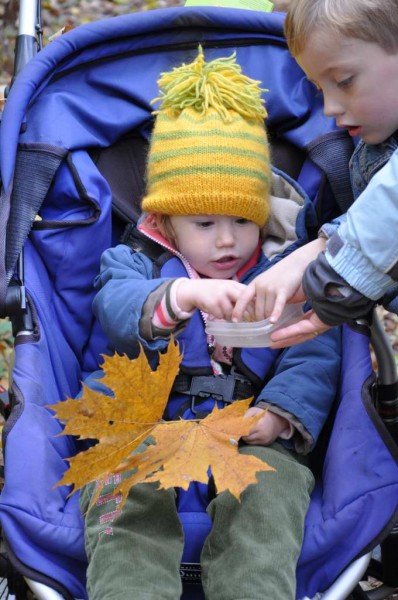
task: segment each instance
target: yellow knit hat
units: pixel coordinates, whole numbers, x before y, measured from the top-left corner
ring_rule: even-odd
[[[268,143],[263,120],[267,115],[258,82],[243,75],[240,67],[235,60],[235,54],[206,63],[200,46],[196,61],[162,74],[158,82],[162,96],[152,102],[161,100],[152,135],[147,167],[147,192],[142,202],[143,211],[171,215],[209,214],[218,215],[229,215],[247,219],[262,227],[267,221],[269,213],[270,164]]]

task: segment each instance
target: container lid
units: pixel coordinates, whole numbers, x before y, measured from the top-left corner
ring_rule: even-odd
[[[208,320],[206,327],[206,333],[214,336],[216,342],[221,345],[235,347],[264,347],[268,346],[272,343],[270,337],[271,333],[283,327],[285,327],[298,321],[303,317],[303,304],[287,304],[284,309],[278,321],[273,324],[269,322],[269,319],[251,322],[231,322],[216,320]]]

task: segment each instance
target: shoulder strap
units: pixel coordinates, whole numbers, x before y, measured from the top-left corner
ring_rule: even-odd
[[[35,218],[50,187],[56,173],[68,150],[53,146],[38,144],[33,144],[28,146],[21,146],[18,150],[15,167],[14,182],[11,198],[3,191],[2,196],[2,207],[4,211],[1,216],[0,249],[0,254],[4,253],[4,257],[0,255],[0,267],[4,272],[0,272],[0,317],[8,316],[7,299],[8,286],[12,277],[19,257]],[[6,214],[5,209],[7,205],[9,209]]]
[[[318,138],[307,145],[306,149],[310,158],[326,175],[337,203],[342,213],[346,212],[353,202],[353,196],[349,170],[349,161],[352,155],[354,148],[352,140],[345,131],[333,131]]]
[[[153,261],[156,262],[161,255],[165,253],[165,249],[155,242],[148,238],[140,232],[135,223],[128,223],[122,236],[120,241],[134,250],[134,251],[141,252]]]

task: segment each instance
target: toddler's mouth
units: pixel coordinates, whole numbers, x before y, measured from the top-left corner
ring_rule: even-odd
[[[238,263],[238,259],[236,256],[228,255],[213,261],[213,265],[217,268],[221,270],[227,270],[233,268],[235,268]]]
[[[220,263],[224,263],[236,260],[236,257],[231,255],[230,256],[226,256],[221,258],[214,262]]]

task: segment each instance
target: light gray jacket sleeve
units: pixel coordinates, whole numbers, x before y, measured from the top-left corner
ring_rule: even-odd
[[[347,212],[345,219],[342,219],[337,230],[333,233],[331,228],[325,233],[332,234],[327,243],[325,257],[331,268],[343,278],[350,286],[368,298],[375,300],[379,299],[385,292],[395,284],[398,279],[398,149],[391,157],[389,161],[371,180],[366,188]]]

